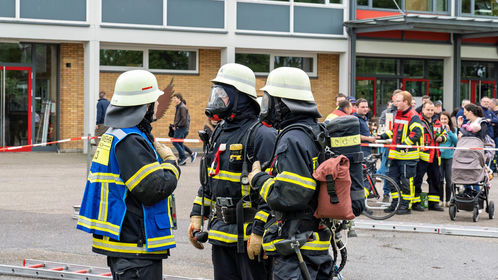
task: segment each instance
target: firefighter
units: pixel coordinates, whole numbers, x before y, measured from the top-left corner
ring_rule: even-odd
[[[137,274],[143,279],[162,279],[162,260],[170,256],[170,249],[176,247],[172,230],[172,213],[169,199],[176,187],[181,172],[176,164],[176,158],[170,148],[154,141],[151,124],[155,119],[155,110],[158,104],[157,98],[164,93],[159,90],[156,78],[152,73],[144,70],[133,70],[121,74],[116,81],[114,93],[106,115],[104,124],[110,127],[102,137],[92,162],[76,228],[93,234],[93,251],[107,256],[107,261],[114,279],[137,279]]]
[[[317,183],[312,176],[314,170],[318,165],[318,156],[320,149],[306,132],[296,129],[286,131],[280,136],[275,148],[275,155],[272,159],[270,174],[262,172],[258,161],[253,166],[253,170],[249,177],[252,186],[268,204],[275,216],[271,224],[265,232],[263,246],[266,254],[274,256],[274,266],[273,275],[274,279],[302,279],[305,272],[300,269],[299,254],[303,256],[308,272],[312,279],[331,279],[332,259],[328,251],[331,234],[327,228],[320,224],[320,220],[312,217],[317,205]],[[261,121],[271,124],[278,130],[284,129],[293,124],[301,124],[313,130],[318,128],[317,118],[321,117],[312,94],[309,77],[300,68],[282,67],[274,70],[269,74],[266,84],[262,89],[264,92],[260,117]],[[295,247],[289,248],[289,244],[302,237],[306,242],[300,249],[300,253],[286,254]],[[359,190],[360,206],[357,210],[357,216],[363,209],[363,192]],[[285,249],[278,249],[281,244]]]
[[[439,205],[441,188],[440,181],[440,167],[441,162],[440,151],[439,149],[433,149],[425,148],[420,150],[420,160],[417,164],[417,173],[414,180],[415,190],[415,195],[413,201],[412,209],[416,211],[425,211],[421,204],[421,200],[420,196],[422,183],[425,173],[427,173],[429,186],[428,199],[428,210],[443,211],[445,210]],[[424,146],[437,146],[441,143],[446,142],[446,134],[442,128],[441,124],[438,119],[433,120],[434,112],[434,106],[433,102],[429,100],[422,105],[422,111],[420,117],[422,122],[422,126],[424,130]]]
[[[396,213],[402,215],[411,213],[411,201],[414,195],[414,178],[416,174],[416,167],[420,157],[418,148],[404,148],[390,147],[388,154],[388,171],[387,175],[395,180],[400,185],[401,193],[391,192],[392,202],[391,207],[384,210],[387,212],[392,212],[398,200],[401,198],[401,204]],[[396,117],[395,117],[393,129],[387,131],[379,137],[382,139],[392,138],[392,145],[423,145],[423,128],[419,116],[411,106],[412,96],[408,91],[402,91],[395,95],[395,103],[397,107]]]
[[[258,120],[258,115],[260,111],[255,88],[255,74],[247,67],[239,64],[231,63],[222,66],[213,82],[211,93],[205,114],[210,118],[220,122],[214,131],[209,142],[209,148],[205,159],[209,168],[209,178],[206,188],[200,188],[192,208],[188,235],[191,242],[197,249],[203,249],[203,244],[199,242],[193,234],[201,228],[202,219],[209,219],[208,227],[209,241],[212,245],[212,257],[215,279],[266,279],[268,275],[268,262],[258,258],[261,248],[264,226],[269,216],[270,212],[267,205],[255,192],[251,192],[250,185],[241,183],[241,177],[245,150],[249,159],[249,169],[252,165],[252,160],[268,161],[270,156],[277,133],[274,129],[262,125]],[[205,214],[201,218],[201,208],[203,204]],[[246,142],[246,138],[251,139]]]

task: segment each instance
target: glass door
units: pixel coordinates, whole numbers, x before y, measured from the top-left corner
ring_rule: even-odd
[[[483,97],[496,98],[496,82],[489,80],[461,80],[461,100],[466,99],[470,100],[473,104],[479,103]]]
[[[20,67],[0,66],[0,109],[0,147],[19,146],[30,145],[32,137],[31,129],[32,111],[32,67]],[[32,148],[24,148],[22,149],[17,149],[14,151],[28,151]]]
[[[363,98],[367,100],[369,105],[369,108],[373,111],[373,115],[376,116],[376,90],[377,92],[376,78],[356,78],[356,99]]]
[[[429,95],[429,80],[427,79],[403,79],[402,82],[402,89],[411,93],[417,103],[417,106],[421,105],[422,96],[427,95]]]

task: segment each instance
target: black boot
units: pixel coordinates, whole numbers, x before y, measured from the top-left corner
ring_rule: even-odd
[[[398,202],[398,200],[397,199],[393,199],[390,206],[388,208],[384,209],[385,214],[386,213],[390,213],[394,211],[395,207]]]
[[[422,206],[421,203],[416,203],[412,205],[412,210],[422,212],[426,211],[425,210]]]
[[[432,211],[439,211],[441,212],[445,210],[439,205],[440,204],[433,202],[435,203],[429,203],[429,205],[428,209]]]
[[[400,206],[397,211],[396,214],[401,215],[411,214],[411,210],[408,207],[409,202],[406,200],[402,200]]]

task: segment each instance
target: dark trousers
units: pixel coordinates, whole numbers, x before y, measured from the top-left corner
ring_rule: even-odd
[[[427,173],[428,179],[429,188],[428,197],[429,205],[438,204],[440,200],[440,170],[436,157],[435,162],[429,163],[425,161],[420,160],[417,165],[417,170],[414,182],[415,188],[415,194],[414,198],[413,203],[421,203],[420,194],[422,191],[421,187],[424,175]]]
[[[286,280],[288,279],[303,280],[305,279],[301,270],[299,266],[299,262],[295,253],[285,257],[280,256],[274,257],[273,278],[275,280]],[[305,262],[311,277],[311,279],[331,279],[330,274],[332,270],[332,258],[329,254],[317,255],[306,254],[308,253],[306,251],[302,251],[303,258]]]
[[[190,154],[192,154],[192,150],[186,146],[185,146],[183,142],[173,142],[173,146],[177,149],[179,156],[179,161],[181,161],[186,158],[185,151],[186,151]],[[181,128],[176,128],[174,132],[174,138],[177,139],[185,139],[187,132],[185,127]]]
[[[447,159],[443,158],[441,160],[441,164],[440,168],[441,174],[440,192],[441,202],[443,197],[445,197],[445,201],[449,203],[451,196],[451,192],[452,192],[451,188],[452,180],[451,182],[452,170],[451,171],[452,163],[452,158]],[[444,189],[443,186],[444,182],[445,184]],[[445,194],[442,193],[445,192]]]
[[[212,245],[212,259],[214,271],[214,280],[263,280],[268,279],[269,270],[267,270],[269,264],[265,259],[259,262],[257,258],[254,260],[250,260],[247,253],[237,253],[237,246],[229,247],[216,245]]]
[[[401,194],[392,191],[396,191],[391,189],[391,195],[392,199],[396,201],[401,197],[401,207],[406,209],[411,207],[411,202],[413,198],[414,192],[414,177],[416,173],[416,162],[411,160],[388,160],[388,169],[387,176],[391,177],[400,187]]]
[[[134,259],[130,259],[115,257],[107,257],[107,262],[112,274],[114,280],[141,280],[145,279],[149,280],[162,280],[162,260],[150,260]]]

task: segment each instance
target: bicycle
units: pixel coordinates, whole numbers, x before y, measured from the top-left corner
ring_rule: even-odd
[[[363,214],[368,217],[375,220],[384,220],[393,216],[399,208],[401,200],[398,198],[395,202],[393,210],[391,207],[393,199],[390,195],[385,197],[380,194],[378,190],[383,188],[385,184],[391,192],[389,193],[396,193],[401,196],[400,187],[391,177],[381,174],[376,174],[376,167],[377,161],[381,158],[381,154],[372,154],[364,159],[363,168],[363,178],[366,200],[366,208]]]

